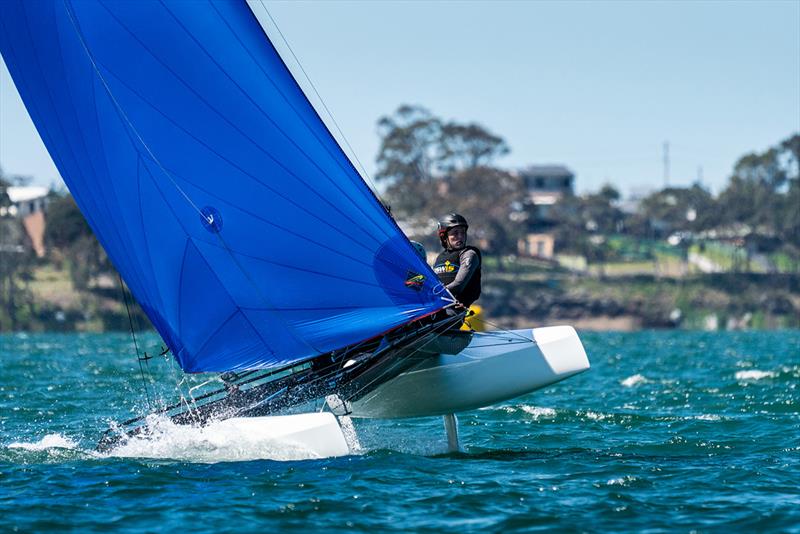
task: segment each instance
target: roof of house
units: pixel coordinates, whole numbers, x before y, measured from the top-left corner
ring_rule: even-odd
[[[38,186],[9,186],[6,190],[8,196],[11,202],[14,203],[24,202],[46,197],[48,193],[48,189],[46,187]]]
[[[548,177],[574,177],[574,173],[565,166],[563,165],[530,165],[518,171],[522,175],[530,175]]]

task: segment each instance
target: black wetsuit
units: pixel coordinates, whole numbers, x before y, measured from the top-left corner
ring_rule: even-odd
[[[446,250],[439,254],[434,264],[434,271],[441,281],[460,303],[468,307],[479,298],[481,291],[481,253],[476,247],[468,246],[458,250]]]

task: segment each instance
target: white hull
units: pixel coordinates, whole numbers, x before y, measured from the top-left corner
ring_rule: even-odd
[[[418,351],[419,363],[349,405],[350,416],[365,418],[396,418],[444,415],[450,451],[459,450],[457,424],[453,414],[498,403],[552,384],[588,369],[589,361],[575,330],[569,325],[528,330],[469,334],[465,332],[442,335]],[[112,450],[114,456],[174,457],[203,461],[224,461],[266,458],[289,460],[343,456],[359,449],[357,437],[348,417],[337,418],[331,411],[278,416],[238,417],[212,422],[206,426],[194,427],[156,421],[150,432],[127,440]],[[334,413],[342,410],[341,401],[334,395],[326,399]],[[199,450],[193,445],[199,442],[205,444]]]
[[[590,365],[584,349],[574,329],[568,325],[527,330],[500,332],[475,333],[465,348],[452,342],[454,354],[447,353],[446,342],[440,354],[426,358],[414,367],[382,385],[352,404],[352,417],[371,418],[393,418],[431,416],[462,412],[498,403],[544,387],[586,370]]]
[[[103,452],[115,457],[167,458],[196,462],[246,461],[261,459],[284,460],[299,460],[342,456],[350,453],[350,449],[336,417],[331,412],[316,412],[282,416],[238,417],[215,421],[199,426],[173,423],[167,416],[149,416],[145,431],[123,438],[118,442],[106,446]]]
[[[244,443],[278,443],[283,447],[293,447],[308,457],[324,458],[347,455],[351,451],[336,417],[330,411],[280,416],[270,416],[246,418],[232,418],[214,423],[213,426],[227,436],[236,435],[242,437]]]

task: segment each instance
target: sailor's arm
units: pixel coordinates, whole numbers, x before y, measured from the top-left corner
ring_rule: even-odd
[[[460,266],[458,271],[454,280],[445,287],[458,299],[460,295],[480,265],[480,260],[477,254],[474,250],[467,250],[460,256]]]

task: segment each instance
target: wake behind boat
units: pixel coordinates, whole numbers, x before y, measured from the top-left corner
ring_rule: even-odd
[[[158,410],[179,424],[202,424],[214,420],[273,417],[318,399],[332,398],[328,409],[355,416],[396,417],[450,413],[496,402],[528,392],[588,368],[585,354],[573,330],[480,334],[453,334],[465,312],[445,314],[456,302],[369,189],[304,94],[245,2],[115,3],[56,1],[33,5],[21,0],[0,2],[0,51],[49,153],[102,246],[181,368],[188,373],[219,373],[224,386],[197,399]],[[128,433],[147,433],[146,418],[135,418]],[[100,446],[111,447],[118,441],[109,437]]]

